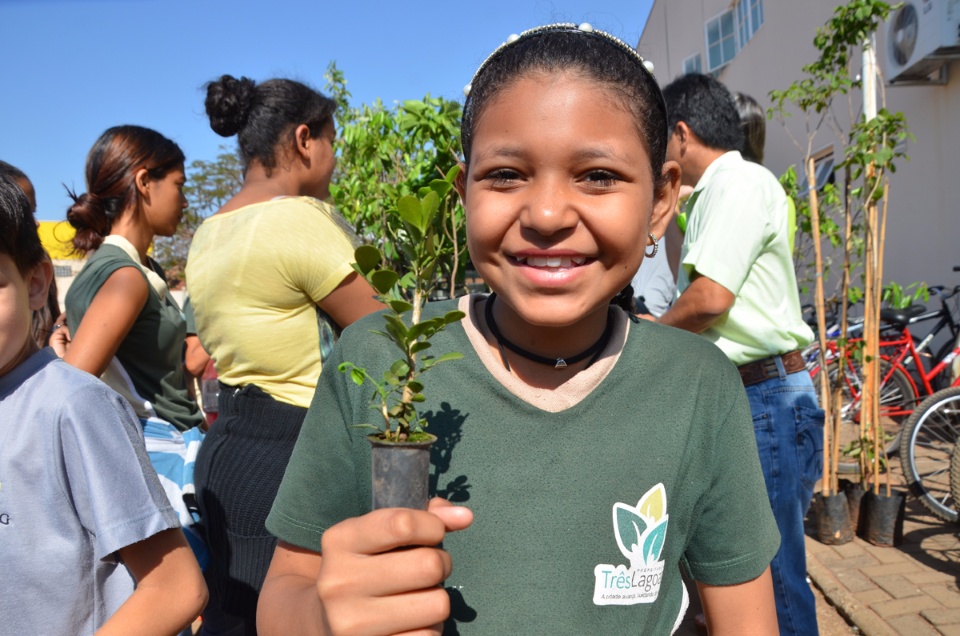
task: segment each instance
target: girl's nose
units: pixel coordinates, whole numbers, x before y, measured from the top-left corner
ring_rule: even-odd
[[[523,227],[533,230],[544,236],[548,236],[575,227],[579,220],[574,203],[561,186],[548,184],[533,191],[530,198],[524,205],[520,215],[520,222]]]

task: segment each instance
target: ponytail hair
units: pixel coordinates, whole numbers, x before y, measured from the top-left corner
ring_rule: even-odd
[[[621,308],[630,315],[637,314],[637,308],[634,299],[634,288],[629,284],[622,290],[611,300],[610,304]]]
[[[178,145],[154,130],[138,126],[125,125],[107,129],[95,143],[87,157],[85,176],[88,191],[78,195],[67,188],[68,194],[74,202],[67,211],[67,221],[77,230],[73,241],[74,251],[82,253],[97,249],[111,230],[113,224],[125,210],[135,207],[139,201],[135,180],[136,172],[145,168],[151,179],[163,179],[169,171],[184,165],[185,157]]]

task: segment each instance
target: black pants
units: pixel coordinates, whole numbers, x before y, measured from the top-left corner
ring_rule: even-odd
[[[195,466],[195,477],[199,506],[211,558],[206,574],[212,604],[221,610],[254,625],[258,597],[276,545],[276,539],[266,529],[264,523],[273,503],[304,419],[307,409],[279,402],[253,384],[238,388],[221,384],[218,419],[212,425],[201,447]]]

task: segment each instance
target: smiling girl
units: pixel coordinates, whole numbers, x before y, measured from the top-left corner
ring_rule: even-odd
[[[545,634],[668,633],[679,624],[689,600],[679,573],[682,566],[697,582],[713,634],[769,634],[777,628],[768,566],[779,539],[765,495],[748,407],[739,375],[718,349],[684,332],[634,319],[611,301],[623,295],[644,256],[639,246],[657,243],[676,201],[680,175],[677,164],[665,161],[665,107],[654,79],[632,47],[587,25],[559,24],[514,35],[481,66],[469,87],[462,125],[464,164],[458,190],[465,207],[471,260],[494,293],[453,300],[468,318],[434,338],[431,353],[464,352],[464,358],[433,378],[423,410],[438,441],[434,454],[430,512],[390,509],[370,513],[370,457],[363,431],[352,426],[369,420],[369,394],[340,374],[324,373],[267,525],[281,539],[260,598],[260,634],[525,633]],[[392,360],[367,333],[382,320],[374,317],[346,331],[328,364],[351,360],[377,376]],[[427,315],[452,309],[449,303],[435,303]]]

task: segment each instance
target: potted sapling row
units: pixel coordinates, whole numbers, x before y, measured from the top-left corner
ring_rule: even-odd
[[[337,368],[358,385],[372,387],[371,409],[377,413],[376,424],[356,424],[374,430],[368,437],[372,447],[372,509],[395,507],[426,509],[429,496],[430,447],[437,438],[426,431],[428,423],[417,411],[417,404],[424,401],[424,375],[440,364],[461,358],[460,352],[450,352],[435,357],[430,354],[430,339],[449,325],[459,321],[466,315],[460,311],[450,311],[441,316],[422,320],[423,309],[435,284],[439,261],[443,252],[435,218],[450,208],[445,203],[458,170],[455,166],[443,179],[436,179],[417,196],[407,195],[399,199],[395,217],[402,223],[402,234],[406,239],[400,248],[411,270],[403,276],[381,264],[385,262],[379,249],[371,245],[360,246],[355,253],[355,268],[371,285],[388,308],[383,312],[383,330],[371,330],[374,337],[384,338],[396,348],[399,356],[380,378],[349,361],[341,363]]]

